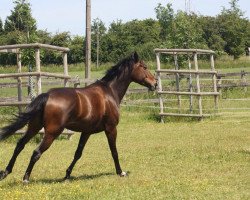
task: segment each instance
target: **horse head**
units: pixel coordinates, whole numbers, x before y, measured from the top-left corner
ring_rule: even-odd
[[[140,60],[138,55],[136,52],[131,55],[132,59],[133,57],[134,63],[133,69],[131,75],[132,81],[144,86],[148,87],[151,91],[154,91],[157,85],[157,82],[154,76],[148,69],[146,64],[141,60]]]

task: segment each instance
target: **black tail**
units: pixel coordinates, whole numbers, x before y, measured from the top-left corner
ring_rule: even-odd
[[[6,139],[7,138],[12,135],[18,130],[24,127],[30,120],[31,119],[36,116],[37,113],[43,113],[44,107],[47,101],[49,96],[48,93],[45,93],[41,94],[32,101],[27,107],[26,111],[21,113],[18,115],[16,117],[11,124],[1,129],[0,130],[0,140]]]

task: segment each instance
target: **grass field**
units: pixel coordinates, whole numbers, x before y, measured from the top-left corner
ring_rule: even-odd
[[[118,147],[121,165],[125,171],[129,171],[129,177],[121,178],[116,176],[113,163],[106,139],[104,134],[93,135],[86,146],[83,157],[77,164],[72,174],[73,178],[65,183],[61,181],[65,174],[65,170],[71,162],[80,135],[74,135],[71,140],[62,139],[56,140],[50,149],[44,154],[35,167],[31,176],[31,183],[25,186],[21,180],[33,150],[38,144],[34,141],[29,143],[19,157],[12,173],[4,180],[0,182],[0,193],[1,199],[127,199],[250,199],[250,193],[250,140],[249,136],[250,124],[249,112],[231,114],[218,118],[213,118],[202,121],[181,121],[162,124],[152,119],[148,113],[138,112],[129,112],[124,108],[122,112],[121,121],[118,127]],[[12,154],[17,138],[13,138],[5,142],[0,142],[0,169],[4,168]]]
[[[156,115],[160,109],[148,108],[143,105],[130,106],[125,104],[121,108],[121,119],[118,128],[118,137],[117,144],[122,168],[129,173],[129,177],[121,178],[116,175],[112,158],[105,135],[102,133],[91,136],[87,144],[82,158],[75,167],[72,173],[72,179],[66,182],[62,181],[66,170],[73,158],[79,139],[79,134],[73,135],[69,141],[63,136],[56,140],[51,147],[41,158],[35,166],[28,185],[22,184],[22,179],[33,151],[38,145],[39,136],[28,144],[18,158],[12,174],[0,182],[0,199],[7,200],[16,199],[20,200],[47,199],[184,199],[250,199],[250,95],[249,86],[246,91],[242,88],[223,90],[219,103],[219,111],[223,114],[218,117],[207,118],[202,121],[176,118],[167,118],[165,124],[159,123],[159,119]],[[0,171],[5,168],[12,154],[19,136],[15,136],[5,141],[0,143]],[[232,62],[221,60],[218,69],[224,72],[238,72],[243,69],[249,71],[249,61],[242,60],[234,68],[228,65]],[[7,122],[11,114],[16,113],[18,108],[10,107],[0,107],[0,128]],[[17,89],[1,88],[0,97],[16,96]],[[80,65],[70,68],[70,75],[83,77],[83,72],[79,74]],[[102,70],[92,70],[92,78],[101,78],[104,73],[105,65]],[[62,68],[52,67],[45,71],[59,72]],[[12,72],[5,69],[0,67],[0,73]],[[144,94],[142,98],[151,98],[150,94]],[[204,107],[212,105],[204,100]],[[136,94],[126,98],[138,98]],[[235,101],[239,98],[245,101]],[[233,107],[238,110],[229,110]],[[130,87],[136,87],[133,83]],[[24,88],[25,95],[28,92]],[[12,66],[11,70],[15,70]]]

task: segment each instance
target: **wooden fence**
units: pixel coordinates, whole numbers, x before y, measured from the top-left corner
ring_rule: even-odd
[[[210,116],[210,114],[204,114],[202,107],[202,96],[207,96],[209,95],[214,96],[214,100],[215,108],[216,110],[218,107],[218,97],[219,93],[217,90],[217,71],[215,71],[214,60],[214,52],[210,50],[192,49],[155,49],[157,66],[157,70],[156,70],[158,82],[158,91],[159,97],[160,111],[159,115],[161,116],[161,120],[163,123],[163,116],[182,116],[195,117],[202,118],[206,116]],[[179,109],[178,113],[164,112],[164,104],[163,95],[167,95],[176,95],[178,103]],[[168,74],[175,74],[176,91],[164,91],[162,85],[162,77],[161,77],[163,73]],[[201,91],[200,82],[200,75],[207,74],[212,75],[212,82],[213,92],[205,92]],[[174,69],[172,70],[161,69],[160,54],[166,54],[174,56]],[[205,54],[210,55],[210,62],[211,70],[199,70],[198,61],[198,55]],[[190,109],[190,113],[180,113],[181,107],[181,95],[189,95],[190,104],[189,102]],[[189,90],[184,92],[180,90],[180,75],[184,75],[189,75]],[[178,63],[178,55],[188,55],[188,70],[181,70]],[[198,106],[199,112],[196,114],[192,113],[193,103],[193,96],[196,96],[198,99]],[[196,91],[193,90],[192,83],[193,76],[195,76],[196,87]],[[192,62],[194,66],[194,69],[192,69]]]
[[[0,106],[19,106],[19,110],[21,111],[22,107],[20,106],[25,105],[26,105],[31,102],[29,100],[24,101],[23,99],[22,84],[22,77],[28,77],[35,76],[37,80],[36,83],[37,89],[37,93],[40,94],[42,93],[42,77],[50,77],[62,79],[64,80],[64,87],[68,86],[68,82],[71,77],[68,74],[67,52],[70,50],[67,48],[49,45],[45,44],[35,43],[33,44],[24,44],[12,45],[0,46],[0,53],[3,52],[12,53],[16,53],[17,59],[17,73],[5,74],[0,74],[0,79],[7,78],[13,78],[17,79],[18,97],[18,101],[16,101],[0,102]],[[41,71],[40,56],[40,49],[42,48],[61,52],[62,53],[63,63],[63,74],[52,73],[44,72]],[[23,49],[35,49],[35,62],[36,72],[22,72],[21,53],[22,48]],[[71,136],[73,131],[65,130],[63,133],[69,136]],[[20,130],[16,133],[23,133],[24,131],[25,130]],[[41,134],[45,131],[41,130],[40,132]]]
[[[219,73],[217,76],[218,86],[218,90],[220,93],[221,89],[226,88],[243,87],[244,87],[245,90],[247,90],[247,87],[250,86],[250,84],[247,80],[247,76],[249,76],[250,74],[250,73],[243,70],[240,71],[242,72],[226,73]],[[232,81],[236,81],[237,79],[237,82],[236,83],[232,83]],[[227,83],[224,82],[228,81],[227,82]],[[239,78],[236,78],[237,77]]]
[[[210,115],[203,112],[202,99],[205,96],[212,96],[214,99],[214,105],[215,111],[218,107],[218,96],[222,88],[233,87],[243,87],[247,88],[250,84],[246,81],[246,77],[250,73],[243,71],[236,73],[218,73],[215,69],[213,56],[214,52],[209,50],[189,49],[155,49],[157,64],[157,70],[156,70],[159,86],[158,94],[159,94],[160,115],[163,121],[163,116],[186,116],[202,118]],[[67,56],[68,48],[58,47],[36,43],[34,44],[12,45],[4,46],[0,46],[0,52],[11,52],[17,54],[17,73],[7,74],[0,74],[0,79],[5,78],[17,78],[17,83],[14,87],[18,86],[18,101],[10,101],[0,102],[0,106],[13,106],[11,105],[19,106],[28,104],[30,101],[26,99],[24,102],[22,92],[22,85],[25,84],[22,79],[22,77],[36,76],[37,80],[37,90],[39,95],[42,91],[42,77],[62,79],[60,83],[67,87],[69,83],[73,83],[75,87],[86,82],[92,82],[95,80],[81,80],[78,78],[71,78],[68,74]],[[40,48],[45,48],[61,52],[63,57],[63,74],[55,73],[42,72],[40,65]],[[179,113],[181,112],[174,113],[164,112],[164,95],[173,95],[177,97],[177,102],[180,111],[182,96],[188,96],[189,100],[189,107],[190,113]],[[35,48],[36,72],[22,72],[21,57],[21,48]],[[174,69],[161,69],[160,54],[167,54],[174,57]],[[198,54],[207,54],[210,58],[210,70],[200,70],[198,64]],[[175,79],[175,87],[170,90],[163,89],[162,82],[163,78],[168,76]],[[180,69],[178,62],[178,56],[183,54],[188,55],[188,69]],[[226,83],[222,82],[229,77],[233,77],[235,76],[240,77],[241,81],[239,84]],[[209,86],[203,86],[200,82],[200,77],[210,77],[212,82]],[[188,84],[188,91],[181,91],[181,87],[180,83],[182,78],[187,78]],[[198,98],[198,106],[199,112],[196,114],[191,111],[194,105],[193,98]],[[137,89],[129,89],[127,94],[145,92],[148,90],[141,88]],[[212,88],[213,92],[207,92],[203,91],[204,87],[208,87]],[[152,102],[156,102],[156,100],[151,98]],[[7,86],[3,83],[3,87]],[[47,83],[44,81],[43,85]],[[0,83],[0,88],[2,87]]]
[[[64,80],[64,84],[65,88],[68,84],[68,80],[71,78],[68,74],[67,52],[69,51],[69,48],[61,47],[51,45],[36,43],[32,43],[34,44],[24,44],[10,45],[0,46],[0,52],[16,53],[17,59],[17,73],[4,74],[0,74],[0,78],[16,78],[17,80],[18,96],[18,101],[12,102],[0,102],[0,106],[13,105],[25,105],[30,102],[24,101],[23,102],[22,87],[22,77],[26,77],[35,76],[37,80],[36,82],[37,84],[37,93],[40,94],[42,93],[42,77],[50,77],[59,78]],[[42,48],[61,52],[62,53],[63,61],[63,65],[64,73],[60,74],[44,72],[41,71],[40,56],[40,49]],[[22,72],[21,53],[22,48],[23,49],[35,49],[35,62],[36,72]],[[21,111],[21,106],[20,109]]]

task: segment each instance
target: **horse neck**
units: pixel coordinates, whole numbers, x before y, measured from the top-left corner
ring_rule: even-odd
[[[113,92],[114,96],[116,100],[116,103],[117,101],[119,105],[120,104],[131,82],[130,78],[131,77],[127,75],[126,77],[126,75],[115,79],[110,82],[110,86]]]

